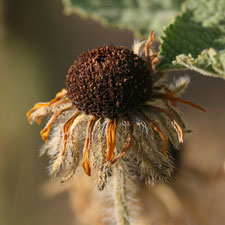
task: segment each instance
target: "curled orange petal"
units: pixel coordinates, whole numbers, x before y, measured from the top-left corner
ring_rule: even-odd
[[[129,148],[131,144],[132,137],[133,131],[133,125],[130,121],[129,118],[128,120],[130,131],[128,134],[126,141],[126,142],[122,151],[111,161],[110,162],[107,166],[108,168],[112,166],[115,162],[125,154]]]
[[[162,108],[155,106],[148,106],[147,104],[147,107],[149,107],[163,113],[168,117],[175,128],[178,136],[179,142],[182,143],[183,141],[184,136],[183,131],[179,124],[173,119],[173,117],[170,112],[163,108]]]
[[[80,111],[77,111],[70,119],[65,122],[67,123],[65,123],[63,128],[64,136],[64,143],[62,151],[62,156],[65,154],[67,142],[70,134],[70,128],[72,125],[74,121],[80,113]]]
[[[32,123],[31,116],[31,114],[39,108],[43,107],[47,107],[49,105],[48,101],[47,103],[38,103],[34,105],[34,107],[29,110],[26,115],[30,124]]]
[[[108,161],[112,159],[114,155],[114,151],[116,143],[116,119],[111,120],[108,124],[107,131],[107,149],[108,149],[106,157],[106,161]]]
[[[91,176],[91,170],[89,156],[90,158],[90,151],[91,145],[92,133],[94,125],[97,120],[97,117],[92,117],[92,119],[90,119],[87,130],[87,135],[84,148],[84,153],[83,157],[82,166],[84,170],[88,176]]]
[[[32,121],[31,117],[32,113],[36,111],[38,109],[42,107],[48,107],[53,104],[57,102],[57,105],[69,100],[65,99],[63,99],[63,101],[58,102],[60,99],[66,95],[66,91],[67,90],[63,89],[55,95],[57,96],[49,102],[39,103],[35,104],[34,107],[29,110],[26,115],[30,124],[32,123]],[[37,123],[40,123],[43,116],[38,116],[36,120]]]
[[[54,113],[46,125],[44,129],[42,129],[40,133],[42,137],[42,138],[46,143],[48,140],[49,133],[54,122],[57,118],[59,115],[68,110],[74,107],[72,106],[71,106]]]

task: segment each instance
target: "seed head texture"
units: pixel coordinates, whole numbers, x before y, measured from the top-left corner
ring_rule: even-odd
[[[74,61],[74,65],[71,66],[69,70],[66,78],[67,96],[72,102],[74,106],[85,113],[101,117],[113,118],[124,115],[128,112],[147,101],[150,97],[152,85],[151,84],[151,77],[147,68],[144,60],[125,47],[103,46],[87,52],[80,55],[80,57]]]

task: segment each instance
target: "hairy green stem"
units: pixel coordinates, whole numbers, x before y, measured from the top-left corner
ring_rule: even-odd
[[[114,192],[115,210],[115,214],[117,222],[117,225],[130,225],[130,221],[128,209],[128,205],[127,192],[126,185],[127,179],[123,161],[121,160],[119,160],[114,167],[114,174],[113,178]]]

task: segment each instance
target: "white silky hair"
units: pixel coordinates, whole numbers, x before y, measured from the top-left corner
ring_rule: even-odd
[[[145,50],[146,40],[134,40],[134,42],[132,48],[133,52],[140,57],[144,59],[145,57]],[[151,56],[154,52],[154,51],[150,46],[149,51],[149,55]]]
[[[88,134],[88,123],[94,116],[81,113],[75,118],[69,129],[67,134],[64,134],[64,125],[68,120],[74,116],[77,111],[75,108],[70,109],[71,103],[66,102],[55,106],[41,107],[34,112],[31,116],[32,121],[40,117],[51,114],[60,112],[64,109],[69,108],[57,117],[49,134],[49,140],[44,146],[40,152],[41,156],[46,152],[50,158],[49,173],[53,176],[61,173],[66,179],[74,174],[77,167],[80,163],[84,150],[84,146],[86,141],[87,135],[91,135],[90,158],[90,165],[93,171],[97,171],[98,180],[97,184],[103,189],[106,184],[108,179],[113,170],[113,164],[111,169],[106,169],[107,139],[107,131],[110,119],[106,118],[99,118],[95,121],[91,134]],[[116,118],[116,146],[114,152],[114,157],[124,150],[129,135],[131,136],[130,145],[123,157],[117,161],[124,160],[129,168],[129,173],[134,174],[139,174],[141,179],[146,179],[153,183],[157,180],[165,181],[169,179],[173,169],[173,164],[170,153],[168,148],[168,157],[165,157],[162,152],[163,141],[158,132],[155,131],[154,126],[148,121],[141,114],[134,110],[132,113],[128,113],[128,117],[125,116]],[[143,106],[139,109],[147,114],[163,133],[167,141],[170,141],[175,148],[179,150],[180,144],[179,133],[170,118],[163,113],[154,109],[154,103],[151,102],[149,106]],[[68,136],[65,143],[65,135]],[[177,115],[174,111],[172,115]],[[159,101],[157,106],[160,107]],[[130,130],[132,125],[133,131]],[[65,155],[61,153],[65,151]],[[183,119],[179,118],[180,122]],[[180,81],[179,83],[184,83]]]
[[[175,79],[174,80],[171,84],[170,82],[169,88],[175,93],[173,94],[179,95],[183,94],[186,89],[188,86],[190,82],[190,77],[186,75]]]
[[[137,55],[141,57],[143,57],[145,54],[145,47],[146,41],[144,40],[142,41],[138,40],[134,40],[134,42],[132,48],[133,52]]]

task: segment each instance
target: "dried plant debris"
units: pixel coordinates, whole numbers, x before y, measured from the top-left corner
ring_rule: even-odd
[[[155,70],[158,60],[158,55],[151,46],[155,32],[151,32],[147,41],[143,42],[136,42],[131,51],[124,47],[104,46],[82,54],[71,67],[66,78],[66,88],[59,92],[53,100],[43,103],[38,103],[26,114],[31,125],[35,120],[39,124],[44,116],[51,116],[41,133],[42,138],[46,142],[42,149],[41,154],[47,153],[50,157],[51,161],[49,168],[49,173],[54,176],[59,174],[63,182],[71,178],[81,162],[85,173],[90,177],[93,173],[97,178],[97,188],[103,191],[109,179],[114,180],[116,172],[118,180],[116,189],[120,188],[124,192],[121,182],[126,183],[125,180],[131,177],[137,180],[144,180],[147,185],[154,185],[156,181],[170,181],[174,168],[173,151],[179,150],[183,142],[184,124],[177,108],[177,103],[181,102],[205,112],[202,107],[186,100],[178,96],[188,85],[189,79],[185,78],[177,82],[170,88],[160,81],[165,75],[161,72]],[[125,218],[120,218],[122,224],[130,224],[126,218],[128,214],[124,213]],[[125,212],[127,202],[119,203]],[[115,201],[120,201],[122,195],[118,194]]]

